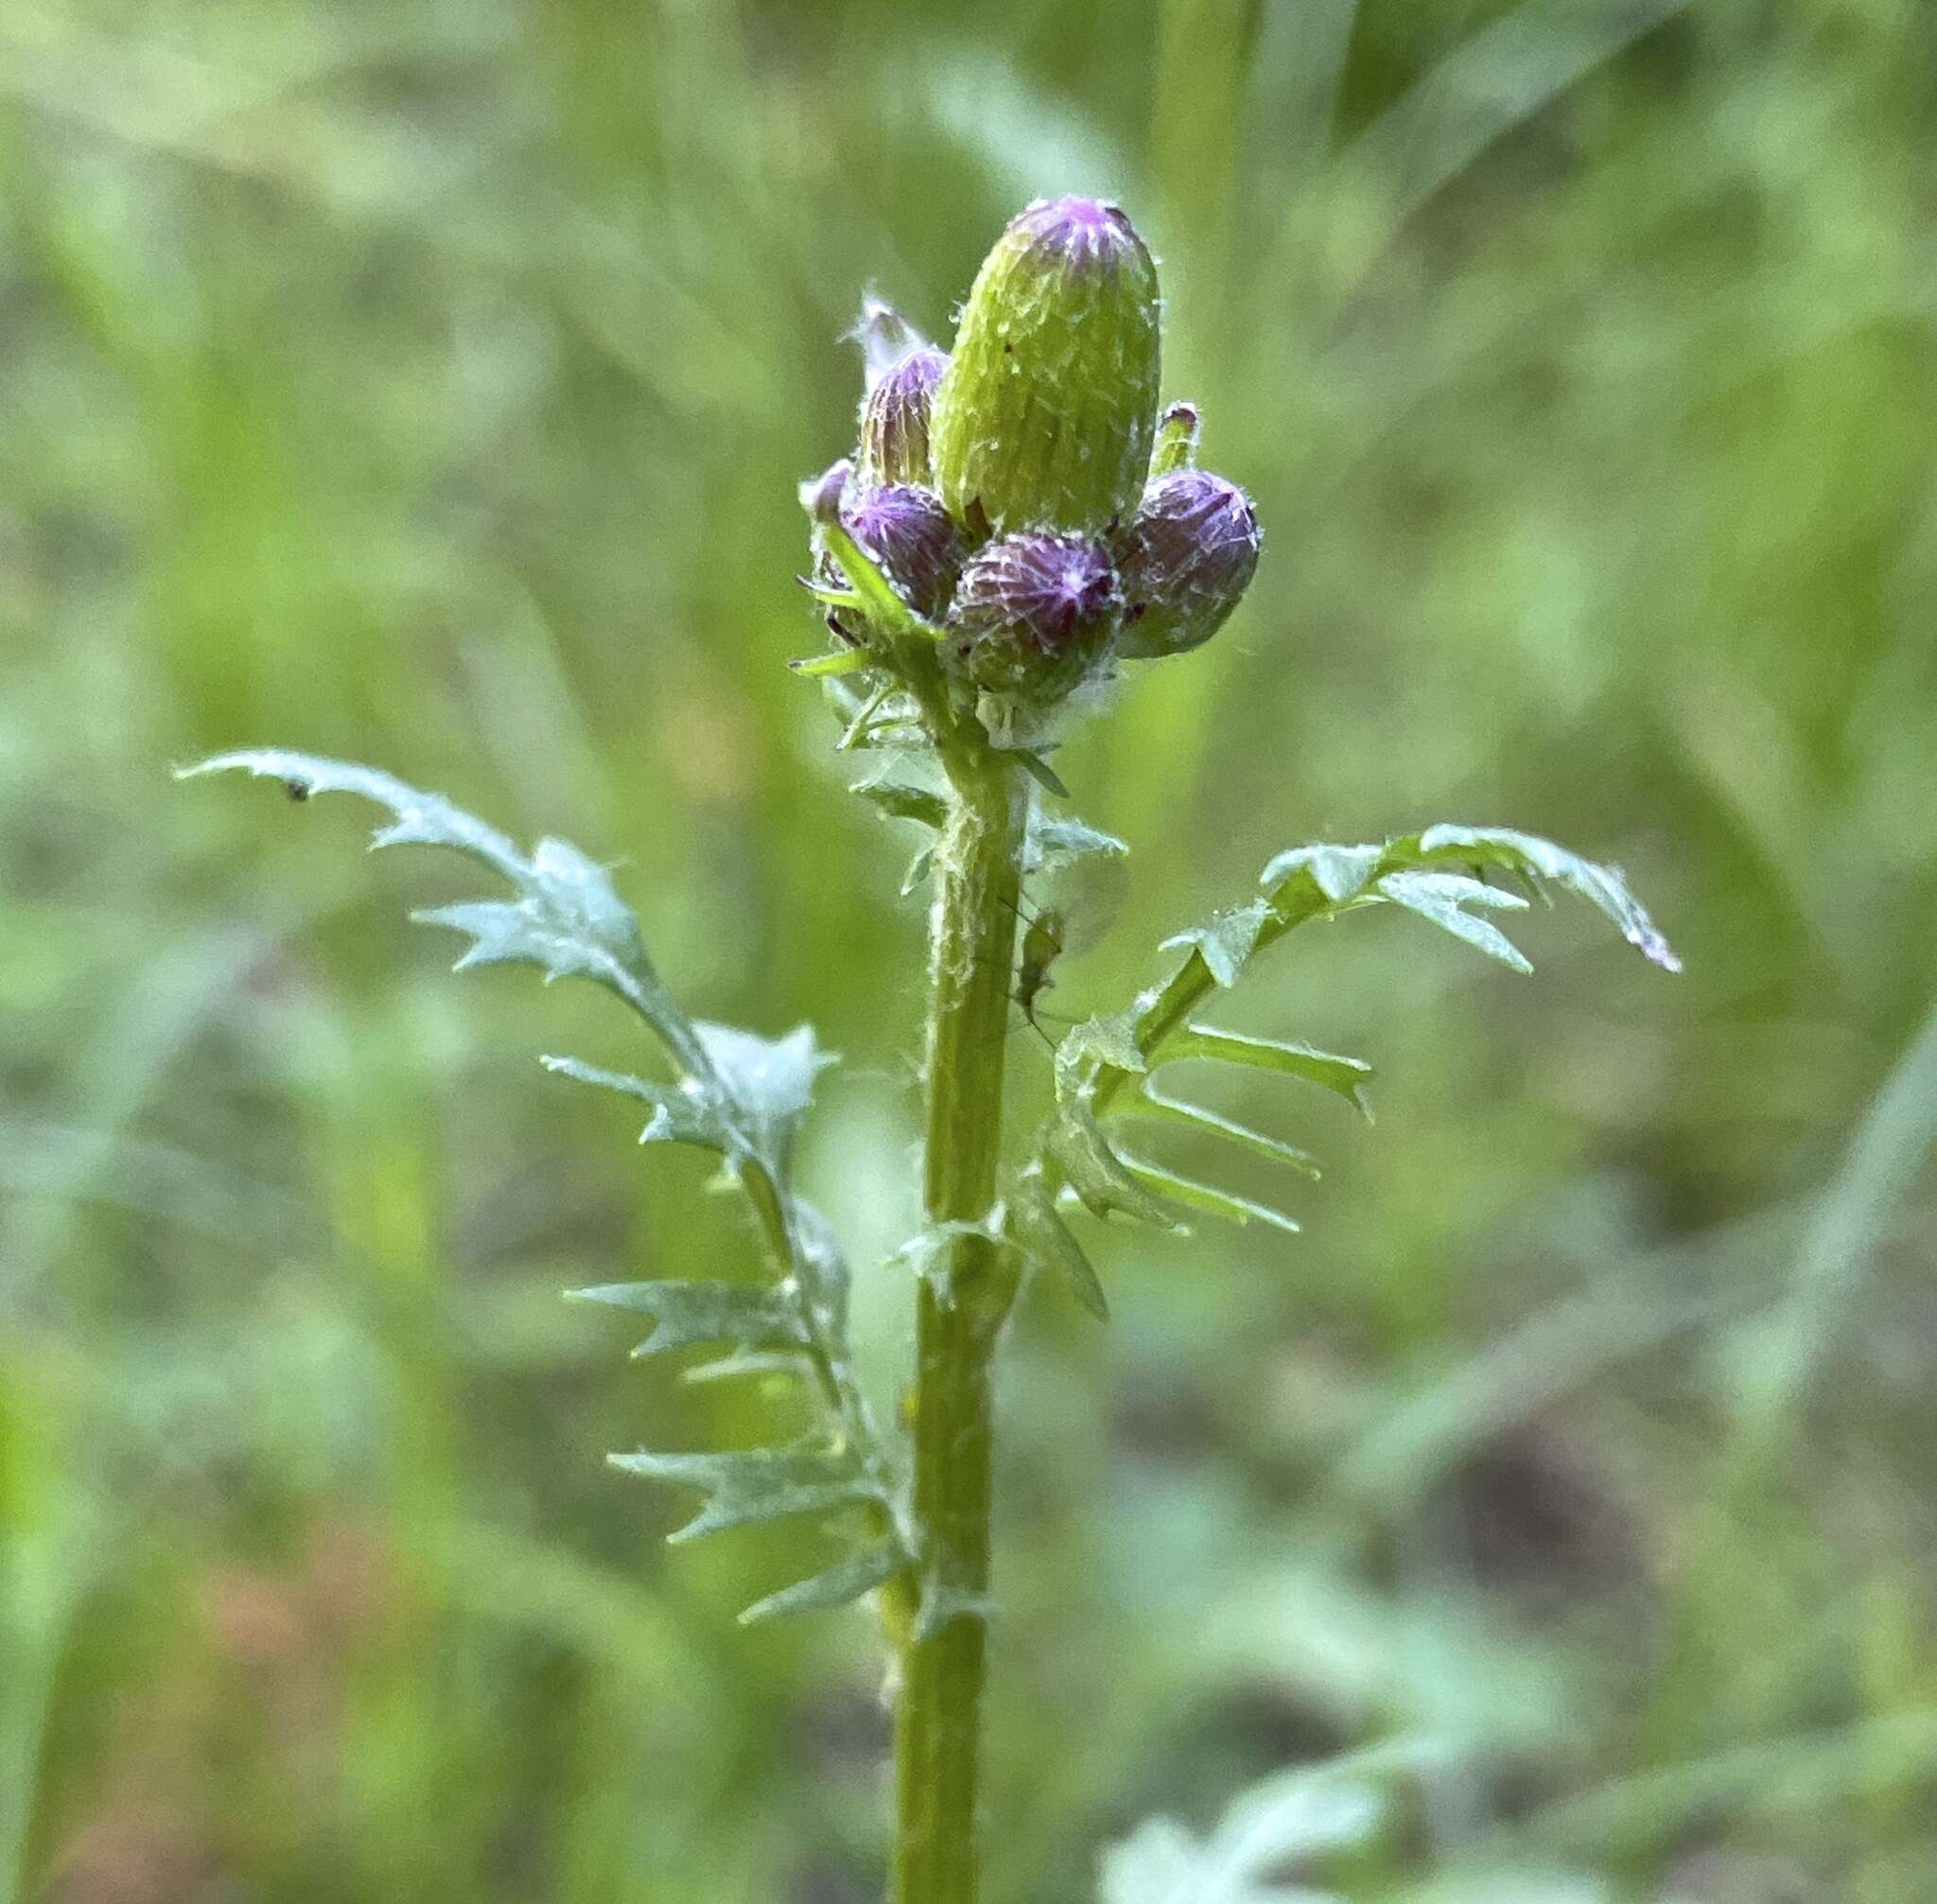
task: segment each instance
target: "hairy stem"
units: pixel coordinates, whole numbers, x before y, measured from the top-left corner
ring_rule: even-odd
[[[1017,1286],[1014,1263],[988,1232],[997,1192],[1008,995],[1029,795],[1019,770],[982,748],[946,752],[952,795],[938,855],[933,921],[924,1199],[934,1248],[919,1290],[914,1421],[914,1517],[920,1548],[919,1600],[902,1638],[896,1746],[898,1809],[892,1896],[896,1904],[972,1904],[977,1889],[976,1801],[988,1578],[992,1406],[989,1361]]]

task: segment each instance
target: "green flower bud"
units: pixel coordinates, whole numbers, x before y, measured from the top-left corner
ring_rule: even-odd
[[[1243,490],[1208,472],[1184,467],[1150,482],[1137,516],[1115,545],[1126,605],[1117,652],[1126,658],[1151,658],[1186,652],[1208,640],[1237,605],[1255,570],[1262,541],[1254,512]]]
[[[1127,217],[1115,206],[1080,197],[1035,203],[1010,224],[983,265],[964,308],[952,355],[934,398],[930,445],[935,484],[951,514],[972,531],[1001,533],[1030,528],[1101,533],[1134,506],[1148,472],[1158,404],[1160,367],[1159,293],[1155,266]]]
[[[862,481],[872,486],[926,485],[931,481],[931,414],[934,395],[949,361],[945,353],[926,345],[902,358],[871,386],[862,410],[859,465]]]
[[[982,690],[1044,703],[1069,693],[1104,652],[1120,603],[1114,571],[1105,548],[1090,538],[1035,533],[1010,536],[987,544],[963,567],[941,645],[944,663],[952,673]]]

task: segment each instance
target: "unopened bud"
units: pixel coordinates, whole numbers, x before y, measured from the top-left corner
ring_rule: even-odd
[[[1186,652],[1208,640],[1237,605],[1255,571],[1262,538],[1251,505],[1241,489],[1210,473],[1184,468],[1149,483],[1137,516],[1116,547],[1126,606],[1116,652],[1126,658],[1149,658]]]
[[[837,521],[842,498],[851,477],[853,466],[851,461],[844,458],[830,466],[819,476],[800,482],[797,492],[801,506],[813,522],[823,524]]]
[[[1104,650],[1119,603],[1115,574],[1105,548],[1090,538],[1030,532],[991,542],[970,558],[962,570],[943,642],[944,664],[980,690],[1039,701],[1056,699],[1076,685]]]
[[[932,491],[910,485],[895,485],[851,492],[841,509],[841,520],[855,542],[877,561],[917,614],[934,618],[945,612],[962,568],[964,548],[961,531]]]
[[[1158,400],[1160,363],[1158,280],[1150,255],[1125,212],[1096,200],[1067,198],[1035,203],[1011,223],[984,262],[964,309],[952,355],[934,399],[930,446],[936,487],[957,521],[1000,534],[1026,527],[1099,533],[1134,506],[1148,471]]]
[[[902,358],[871,386],[862,410],[859,466],[863,481],[871,485],[927,484],[931,481],[931,414],[934,393],[949,361],[945,353],[926,345]]]

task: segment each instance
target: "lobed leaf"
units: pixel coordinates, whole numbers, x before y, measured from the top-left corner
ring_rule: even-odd
[[[826,1570],[769,1595],[744,1609],[738,1617],[742,1624],[752,1624],[794,1613],[829,1609],[856,1600],[906,1568],[908,1558],[893,1546],[863,1546]]]
[[[640,1132],[638,1143],[684,1142],[725,1152],[733,1147],[734,1134],[717,1106],[692,1079],[677,1087],[596,1067],[567,1057],[548,1055],[539,1059],[545,1070],[641,1100],[652,1107],[652,1115]]]
[[[1290,1216],[1268,1206],[1210,1185],[1127,1152],[1117,1151],[1118,1159],[1132,1176],[1173,1201],[1216,1214],[1242,1227],[1253,1220],[1264,1221],[1291,1234],[1300,1233],[1300,1226]]]
[[[1109,1320],[1108,1301],[1096,1271],[1076,1237],[1064,1223],[1038,1171],[1026,1172],[1006,1204],[1009,1239],[1030,1259],[1059,1275],[1080,1305],[1101,1322]]]
[[[1400,871],[1386,875],[1378,882],[1377,892],[1456,937],[1521,972],[1531,973],[1532,965],[1494,924],[1467,908],[1526,909],[1527,900],[1465,875],[1432,871]]]
[[[1187,1025],[1166,1044],[1160,1057],[1163,1064],[1194,1057],[1216,1059],[1301,1077],[1343,1096],[1370,1120],[1361,1089],[1372,1074],[1372,1067],[1362,1059],[1327,1053],[1303,1043],[1218,1030],[1194,1022]]]
[[[708,1498],[698,1514],[667,1536],[671,1544],[682,1544],[736,1527],[808,1513],[819,1513],[882,1498],[878,1484],[846,1453],[827,1450],[766,1449],[733,1453],[656,1454],[647,1451],[607,1457],[612,1465],[654,1479],[704,1491]]]
[[[1197,951],[1217,985],[1227,988],[1234,985],[1257,946],[1260,934],[1271,917],[1271,909],[1267,900],[1260,900],[1239,908],[1212,915],[1210,919],[1182,931],[1162,941],[1160,950],[1181,948]]]
[[[783,1292],[768,1287],[705,1281],[656,1280],[594,1286],[567,1292],[572,1299],[624,1308],[650,1316],[656,1327],[633,1352],[640,1357],[707,1343],[730,1342],[747,1350],[805,1345],[806,1332]]]
[[[1116,1155],[1087,1102],[1076,1097],[1059,1106],[1050,1122],[1046,1149],[1086,1208],[1101,1218],[1116,1213],[1178,1233],[1188,1233],[1176,1213],[1136,1180]]]
[[[884,816],[916,821],[938,831],[945,823],[947,812],[946,803],[942,795],[930,789],[886,778],[856,782],[848,790],[876,807]]]
[[[1143,1081],[1141,1103],[1133,1103],[1117,1115],[1121,1117],[1142,1117],[1175,1121],[1222,1137],[1265,1157],[1285,1164],[1317,1180],[1321,1173],[1314,1157],[1299,1147],[1194,1103],[1172,1097],[1160,1091],[1152,1080]]]
[[[804,1023],[779,1039],[770,1039],[742,1028],[698,1021],[693,1028],[708,1066],[751,1127],[761,1152],[776,1157],[783,1153],[811,1100],[813,1083],[820,1071],[838,1061],[837,1056],[819,1050],[811,1026]]]

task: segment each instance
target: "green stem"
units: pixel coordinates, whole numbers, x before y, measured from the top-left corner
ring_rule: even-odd
[[[914,1518],[920,1548],[919,1604],[903,1632],[896,1745],[898,1812],[892,1895],[895,1904],[973,1904],[979,1877],[975,1825],[988,1580],[993,1348],[1016,1292],[1014,1262],[986,1231],[996,1202],[1009,989],[1029,794],[1016,765],[967,748],[945,756],[953,792],[937,858],[937,895],[933,921],[924,1204],[935,1243],[918,1295],[914,1433]]]

